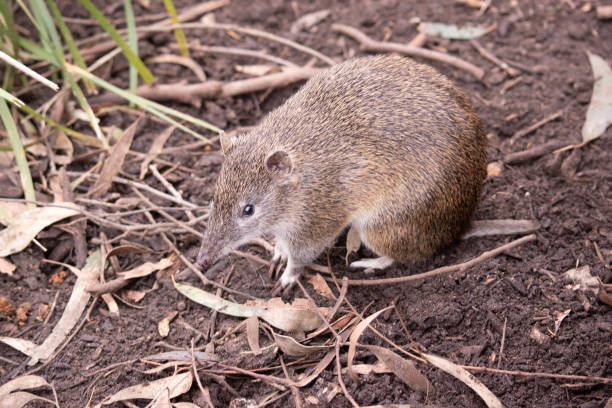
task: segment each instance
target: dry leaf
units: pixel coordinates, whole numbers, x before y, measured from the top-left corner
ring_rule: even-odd
[[[4,258],[0,258],[0,273],[9,274],[7,275],[12,276],[16,268],[16,266]]]
[[[328,299],[335,300],[335,297],[329,286],[323,277],[318,273],[317,273],[308,280],[318,294]]]
[[[0,201],[0,224],[7,226],[12,224],[14,217],[25,212],[29,210],[29,207],[24,203],[14,202]],[[6,214],[8,218],[4,218]]]
[[[542,345],[547,344],[550,340],[550,338],[544,334],[534,326],[530,332],[529,337],[529,338],[533,340],[540,345]]]
[[[607,292],[603,286],[601,286],[599,296],[599,300],[603,303],[608,304],[606,305],[612,306],[612,295],[611,295]]]
[[[560,327],[560,325],[564,319],[568,316],[571,311],[571,309],[567,309],[566,311],[562,312],[555,311],[554,313],[555,317],[555,326],[553,334],[556,335]]]
[[[148,170],[149,164],[161,153],[166,142],[173,132],[175,128],[174,126],[167,128],[156,136],[147,154],[141,163],[139,179],[143,180]]]
[[[435,366],[458,379],[476,392],[489,408],[503,408],[501,401],[483,384],[474,376],[466,370],[451,362],[441,357],[430,354],[423,353],[422,356]]]
[[[191,370],[183,373],[152,381],[147,384],[140,384],[126,388],[105,399],[102,404],[107,405],[119,401],[135,399],[141,399],[152,400],[158,398],[167,388],[170,398],[174,398],[185,393],[191,388],[193,377]]]
[[[246,328],[247,340],[250,348],[254,355],[260,355],[262,352],[259,343],[259,321],[257,316],[252,316],[246,319]]]
[[[493,220],[474,220],[471,227],[462,237],[462,239],[466,239],[474,237],[490,236],[495,235],[507,235],[526,234],[536,231],[540,228],[540,224],[536,221],[526,220],[500,219]]]
[[[13,314],[16,310],[16,306],[7,298],[3,296],[0,296],[0,313],[4,314],[6,316],[12,316]]]
[[[123,298],[136,303],[143,299],[147,292],[135,290],[125,290],[123,291],[122,292],[122,298]]]
[[[233,316],[246,318],[252,316],[258,316],[273,326],[280,329],[288,332],[309,331],[318,328],[321,323],[321,319],[316,311],[312,310],[308,299],[295,299],[291,305],[283,303],[280,298],[273,298],[266,301],[260,300],[257,304],[261,307],[250,306],[248,301],[246,305],[244,305],[232,302],[195,287],[175,282],[174,284],[176,289],[185,296],[195,302],[222,313]],[[326,308],[319,308],[320,312],[324,315],[330,311]]]
[[[388,373],[392,373],[391,369],[384,364],[381,360],[378,360],[376,364],[357,364],[353,365],[353,371],[358,374],[363,375],[368,375],[372,373],[381,374]]]
[[[162,319],[158,324],[158,333],[159,333],[161,337],[167,337],[169,333],[170,329],[170,322],[178,315],[178,311],[173,311],[175,312],[172,312],[167,316]]]
[[[391,351],[382,347],[376,346],[366,346],[366,348],[372,352],[387,367],[399,378],[407,385],[415,391],[424,392],[428,392],[431,386],[427,379],[415,366],[411,361],[403,358]]]
[[[0,387],[0,397],[3,397],[15,391],[22,390],[27,390],[34,389],[42,387],[51,387],[49,383],[41,377],[34,375],[24,375],[9,381]]]
[[[282,335],[272,332],[274,338],[276,343],[283,353],[293,357],[301,357],[306,356],[319,351],[328,349],[333,346],[311,346],[303,345],[295,340],[293,337]]]
[[[52,224],[65,218],[75,215],[80,213],[76,209],[60,207],[43,207],[31,209],[17,214],[14,218],[14,222],[0,232],[0,258],[19,252],[27,247],[40,231]],[[64,206],[74,206],[69,203],[63,203]]]
[[[583,291],[591,291],[596,294],[598,293],[599,283],[598,279],[590,274],[590,267],[587,265],[580,267],[571,269],[566,272],[562,275],[566,280],[570,280],[576,284],[576,287],[572,288],[573,290],[579,289]]]
[[[599,56],[586,51],[592,68],[594,79],[594,85],[590,103],[586,114],[586,118],[582,128],[582,138],[584,143],[588,142],[595,139],[601,135],[612,122],[612,70],[605,60]]]
[[[112,180],[120,171],[128,151],[132,143],[133,137],[142,118],[141,115],[134,123],[127,128],[117,143],[112,148],[110,154],[105,161],[100,174],[97,180],[91,187],[87,195],[94,198],[102,196],[111,188]]]
[[[322,10],[306,14],[298,19],[291,25],[290,30],[291,34],[296,34],[302,31],[308,30],[310,28],[316,25],[322,21],[329,16],[331,12],[328,8],[324,10]]]
[[[156,271],[165,269],[173,265],[175,261],[175,256],[171,256],[162,259],[155,263],[147,262],[137,267],[127,271],[121,272],[116,275],[124,279],[130,279],[147,276]]]
[[[74,149],[73,144],[64,132],[59,131],[56,138],[54,147],[55,153],[54,159],[56,164],[63,165],[67,165],[72,162]],[[59,154],[59,150],[65,153],[63,154]]]
[[[355,356],[356,348],[357,341],[363,332],[369,325],[373,320],[377,318],[380,314],[393,307],[394,306],[389,306],[371,315],[367,318],[362,321],[355,327],[350,336],[349,348],[348,352],[347,361],[348,370],[351,377],[356,383],[359,379],[352,369],[354,356]]]

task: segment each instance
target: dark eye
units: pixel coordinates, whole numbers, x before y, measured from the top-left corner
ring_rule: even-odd
[[[254,206],[249,204],[244,207],[242,212],[242,216],[249,216],[253,215],[254,211]]]

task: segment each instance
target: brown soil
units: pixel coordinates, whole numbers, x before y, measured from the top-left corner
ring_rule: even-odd
[[[425,350],[465,365],[531,372],[612,377],[612,314],[609,306],[599,301],[596,294],[573,289],[560,275],[578,264],[590,266],[592,275],[612,284],[611,160],[612,126],[597,140],[571,153],[550,154],[516,165],[504,165],[502,174],[487,181],[476,219],[534,219],[542,224],[535,241],[463,272],[409,284],[380,287],[350,287],[346,298],[360,311],[369,306],[367,315],[395,301],[413,339]],[[432,63],[469,94],[488,134],[490,161],[501,160],[505,154],[554,140],[577,144],[594,82],[585,52],[589,50],[612,62],[612,21],[598,21],[588,1],[495,2],[483,15],[459,2],[433,1],[318,1],[308,2],[235,0],[215,13],[216,21],[259,28],[307,45],[339,61],[362,53],[355,42],[330,30],[332,22],[356,26],[375,39],[407,43],[418,33],[411,19],[498,27],[479,41],[503,61],[521,63],[520,82],[506,90],[511,77],[482,57],[469,42],[428,39],[426,47],[443,50],[487,69],[486,85],[442,63]],[[111,317],[102,302],[98,302],[88,321],[55,359],[37,373],[55,385],[62,408],[85,406],[93,391],[93,404],[125,387],[162,377],[141,372],[151,367],[139,361],[111,368],[113,364],[132,361],[173,347],[189,350],[195,337],[195,348],[207,345],[203,335],[211,325],[211,311],[186,299],[174,289],[166,275],[137,279],[129,289],[146,290],[159,285],[133,308],[120,303],[120,318]],[[0,335],[24,338],[40,343],[58,321],[70,295],[76,277],[70,275],[61,283],[50,283],[49,278],[59,267],[41,262],[46,255],[34,244],[8,259],[18,267],[12,278],[0,273],[0,291],[16,305],[30,301],[34,312],[22,327],[15,316],[0,314]],[[612,385],[482,372],[474,374],[508,407],[603,407],[612,395]],[[464,384],[432,366],[416,363],[434,386],[428,395],[413,391],[393,374],[371,374],[354,383],[347,374],[343,377],[349,392],[360,405],[405,403],[413,407],[484,407],[479,397]],[[278,90],[206,102],[200,109],[178,104],[169,104],[228,130],[257,123],[265,113],[282,103],[299,85]],[[176,169],[167,176],[187,201],[203,205],[209,201],[220,163],[218,157],[202,150],[177,152],[161,156],[190,170]],[[503,236],[465,240],[424,264],[392,267],[384,276],[400,276],[462,262],[512,239]],[[206,44],[262,49],[303,66],[311,57],[284,46],[247,36],[192,29],[186,36]],[[232,255],[224,270],[235,267],[227,286],[260,297],[267,297],[271,286],[261,265]],[[278,366],[280,353],[246,358],[239,353],[249,351],[243,331],[228,344],[217,347],[222,362],[249,369]],[[261,63],[252,59],[195,53],[191,56],[202,66],[209,78],[226,81],[244,77],[233,70],[235,64]],[[258,400],[276,390],[265,383],[232,373],[226,380],[242,397]],[[52,226],[39,239],[51,252],[63,245],[68,249],[53,258],[73,265],[72,235]],[[0,343],[0,355],[18,365],[0,359],[0,384],[28,371],[23,355]],[[166,254],[132,255],[120,259],[123,270],[169,255],[166,244],[157,236],[129,238]],[[374,326],[401,347],[412,347],[396,315],[378,319]],[[300,15],[328,7],[332,15],[309,31],[293,35],[288,28]],[[191,71],[178,65],[158,64],[151,66],[160,83],[196,80]],[[154,137],[165,127],[149,119],[133,140],[132,150],[147,152]],[[141,53],[154,55],[168,51],[175,38],[167,33],[151,35],[141,42]],[[318,379],[299,391],[303,397],[316,393],[328,382],[337,383],[335,364],[330,364]],[[215,406],[227,406],[234,397],[219,383],[203,377]],[[561,109],[563,115],[509,145],[508,140],[514,133]],[[332,268],[339,276],[346,274],[343,238],[328,253]],[[177,245],[184,255],[194,260],[199,244],[198,239],[188,234],[175,234]],[[103,124],[127,128],[135,116],[118,111],[102,117]],[[119,232],[88,223],[88,250],[93,250],[102,231],[111,239]],[[127,88],[127,65],[118,57],[109,79]],[[46,326],[34,316],[40,304],[51,304],[57,294],[55,312]],[[167,338],[160,338],[156,324],[173,311],[179,311]],[[241,320],[220,314],[216,318],[216,331],[235,327]],[[192,143],[193,137],[176,131],[166,146]],[[387,345],[371,331],[366,331],[359,343]],[[140,163],[132,156],[122,171],[137,176]],[[65,6],[64,15],[87,18],[85,10]],[[570,309],[553,337],[555,313]],[[341,392],[328,405],[334,407],[351,406]],[[178,400],[201,401],[197,386]],[[164,11],[160,1],[148,11],[135,2],[138,14]],[[270,406],[294,406],[291,392]],[[72,25],[78,38],[93,34],[87,26]],[[116,184],[109,194],[131,196],[133,191]],[[548,339],[541,345],[529,336],[535,327]],[[364,352],[356,356],[359,363],[375,363],[373,355]],[[85,170],[96,162],[69,165],[70,170]],[[183,273],[182,280],[199,286],[195,276]],[[161,184],[149,175],[145,182],[163,191]],[[284,378],[282,370],[274,369],[264,373]],[[134,222],[148,222],[141,214],[134,214]],[[25,95],[26,102],[36,105],[35,95]],[[259,247],[247,249],[267,258]],[[177,1],[178,9],[191,5],[186,1]],[[499,353],[505,325],[503,356]],[[215,278],[220,281],[227,272],[219,272]],[[229,296],[240,303],[246,300],[238,296]],[[305,359],[316,362],[322,354]],[[599,259],[596,246],[607,260]],[[328,262],[325,253],[318,263]]]

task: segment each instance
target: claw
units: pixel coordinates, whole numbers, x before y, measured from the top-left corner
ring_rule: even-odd
[[[285,300],[290,297],[292,291],[295,285],[296,281],[294,280],[289,283],[283,283],[281,278],[275,284],[271,290],[271,296],[275,297],[280,296]]]
[[[277,272],[276,270],[279,265],[281,261],[280,257],[278,258],[273,258],[271,261],[268,273],[270,280],[274,279],[275,276]]]

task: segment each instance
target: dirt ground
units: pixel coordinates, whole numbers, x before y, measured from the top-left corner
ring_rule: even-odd
[[[599,139],[577,150],[555,153],[514,164],[504,164],[500,175],[487,179],[476,219],[530,219],[541,223],[535,240],[459,273],[398,285],[348,288],[347,300],[366,316],[395,302],[413,340],[424,350],[460,364],[514,371],[612,378],[612,310],[591,291],[578,290],[561,276],[574,267],[588,265],[593,276],[612,284],[612,191],[612,126]],[[406,43],[418,35],[415,20],[496,27],[478,41],[482,46],[519,71],[515,78],[485,58],[469,42],[428,37],[424,47],[448,52],[487,70],[484,82],[443,63],[429,62],[453,80],[470,96],[488,137],[490,162],[502,161],[508,154],[553,140],[578,144],[593,85],[593,77],[585,51],[589,50],[612,63],[612,22],[596,19],[594,1],[495,1],[484,13],[455,1],[315,1],[307,2],[236,0],[214,12],[216,21],[258,28],[304,44],[338,61],[364,54],[354,40],[331,31],[333,22],[355,26],[374,39]],[[135,308],[119,302],[120,317],[112,317],[99,300],[84,325],[53,360],[36,373],[55,385],[61,407],[79,407],[97,403],[123,388],[164,376],[143,373],[152,366],[139,359],[164,351],[205,348],[211,324],[222,334],[236,327],[242,319],[216,314],[178,293],[167,273],[134,280],[129,289],[148,292]],[[22,327],[15,316],[0,314],[0,335],[23,338],[39,343],[48,336],[66,306],[76,278],[70,274],[59,283],[49,278],[63,268],[42,262],[43,257],[74,265],[73,236],[64,230],[52,226],[38,237],[51,253],[45,254],[35,244],[7,259],[18,267],[12,277],[0,273],[0,292],[16,305],[31,302],[33,313]],[[490,372],[472,372],[508,407],[609,407],[612,384],[538,376],[531,377]],[[367,374],[355,383],[346,372],[343,378],[348,391],[359,405],[408,404],[412,407],[485,407],[478,395],[460,381],[428,364],[414,363],[433,385],[428,393],[414,391],[393,374]],[[200,108],[178,103],[167,104],[229,130],[254,124],[298,89],[299,83],[275,90],[205,101]],[[164,174],[186,201],[205,206],[210,200],[221,159],[214,149],[177,149],[160,157],[181,166]],[[466,261],[517,237],[492,236],[462,241],[425,263],[393,266],[380,277],[402,276]],[[187,38],[206,44],[258,49],[304,66],[312,57],[281,44],[232,32],[199,29],[186,31]],[[214,277],[221,282],[233,267],[227,287],[266,299],[272,286],[265,266],[232,254]],[[222,363],[247,369],[270,368],[258,372],[284,378],[280,363],[281,351],[252,356],[243,329],[215,349]],[[251,58],[192,52],[192,57],[212,80],[228,81],[247,77],[233,67],[263,62]],[[265,381],[217,369],[238,396],[259,401],[277,390]],[[170,255],[167,244],[157,235],[125,237],[157,251],[151,254],[132,254],[119,259],[121,271]],[[0,384],[29,371],[22,354],[0,343]],[[413,348],[396,313],[378,318],[373,326],[403,349]],[[197,82],[192,70],[177,64],[150,64],[158,83]],[[343,238],[317,261],[324,266],[329,258],[332,269],[338,277],[369,278],[364,274],[347,271]],[[140,40],[140,50],[144,57],[175,52],[173,34],[157,33]],[[164,126],[149,118],[137,132],[131,150],[145,153]],[[319,395],[328,384],[338,384],[333,362],[309,385],[298,390],[302,398]],[[227,406],[236,398],[222,382],[202,375],[215,407]],[[292,34],[289,27],[301,15],[328,8],[331,15],[307,31]],[[200,242],[193,234],[179,233],[170,235],[184,256],[194,261]],[[90,252],[98,248],[101,232],[111,239],[121,232],[89,222],[86,236]],[[119,56],[104,75],[116,85],[128,87],[126,63]],[[126,129],[136,116],[123,110],[101,116],[102,124]],[[293,357],[281,357],[295,377],[326,355],[320,351],[292,365]],[[559,110],[562,115],[510,143],[511,136]],[[184,145],[196,141],[190,135],[176,130],[165,147]],[[55,310],[46,324],[35,317],[38,307],[55,301]],[[124,175],[138,176],[141,160],[131,155],[123,166]],[[115,183],[106,200],[135,196],[131,189]],[[206,406],[195,382],[190,391],[174,401],[190,401]],[[84,171],[97,162],[97,154],[67,166],[70,171]],[[158,321],[176,311],[167,338],[158,334]],[[62,2],[64,16],[88,18],[86,11]],[[88,25],[70,23],[77,39],[95,34]],[[368,329],[358,342],[390,347]],[[296,404],[290,391],[268,406],[285,407]],[[147,10],[135,2],[137,16],[164,11],[160,1]],[[327,405],[333,407],[352,406],[341,391]],[[376,363],[374,355],[359,349],[355,363]],[[202,283],[189,271],[176,278],[195,286]],[[242,249],[265,258],[271,255],[254,245]],[[143,182],[165,192],[164,187],[150,174]],[[333,306],[305,284],[319,305]],[[36,94],[22,95],[22,99],[36,107]],[[569,310],[555,334],[555,317]],[[133,215],[134,222],[148,222],[142,213]],[[178,10],[191,5],[189,1],[176,1]],[[34,176],[49,172],[43,163]],[[342,347],[341,360],[346,367],[346,347]],[[123,17],[120,5],[112,17]],[[238,294],[227,298],[244,303]],[[173,212],[177,217],[186,220],[184,212]],[[97,2],[103,10],[112,2]],[[544,335],[538,340],[533,334],[535,329]],[[74,156],[88,151],[82,145]],[[155,198],[157,205],[173,205]],[[262,347],[272,341],[262,336]],[[171,167],[158,165],[162,173]]]

